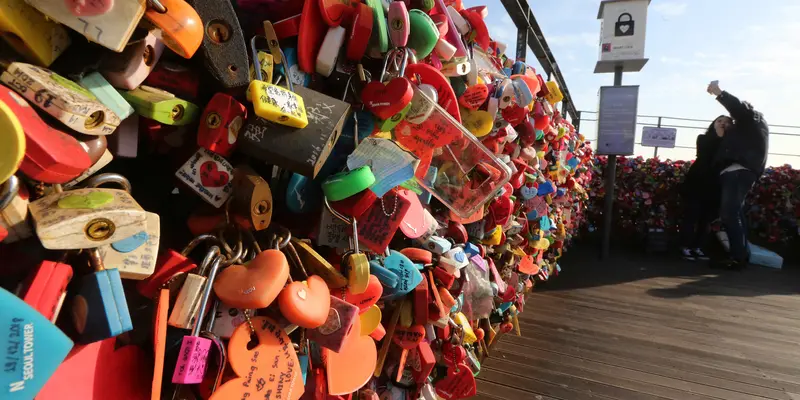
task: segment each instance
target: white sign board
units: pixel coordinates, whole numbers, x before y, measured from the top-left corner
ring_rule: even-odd
[[[602,2],[598,16],[601,21],[601,36],[599,46],[599,61],[594,72],[613,72],[614,66],[622,64],[625,72],[635,72],[641,70],[647,60],[644,55],[646,26],[649,0],[613,0]]]
[[[600,88],[599,95],[598,120],[597,125],[597,155],[634,155],[634,146],[636,135],[636,128],[639,85],[634,86],[604,86]]]
[[[643,128],[642,141],[642,146],[653,147],[674,148],[676,139],[677,132],[677,128],[664,128],[648,126]]]

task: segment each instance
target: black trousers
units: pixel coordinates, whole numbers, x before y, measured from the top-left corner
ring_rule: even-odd
[[[681,232],[681,246],[687,248],[694,249],[703,247],[707,239],[711,223],[718,217],[718,204],[719,194],[714,191],[714,193],[702,192],[686,188],[683,193],[684,213],[680,228]]]

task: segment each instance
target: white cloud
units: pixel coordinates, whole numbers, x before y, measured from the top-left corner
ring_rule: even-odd
[[[657,0],[657,3],[653,4],[650,8],[654,11],[667,17],[676,17],[684,14],[688,6],[687,3],[672,1],[661,0]]]

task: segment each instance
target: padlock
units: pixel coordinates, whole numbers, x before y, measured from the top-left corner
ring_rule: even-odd
[[[91,265],[95,272],[87,275],[82,278],[71,308],[72,318],[76,329],[79,335],[79,340],[83,343],[89,343],[120,335],[133,329],[132,323],[119,272],[116,268],[106,269],[96,248],[87,251]]]
[[[0,396],[9,400],[22,400],[33,399],[67,356],[74,343],[59,328],[30,306],[6,290],[0,287],[0,300],[4,306],[0,310],[0,330],[7,333],[0,335],[0,345],[5,355],[4,372],[0,377]]]
[[[255,116],[283,125],[296,128],[305,128],[309,123],[305,104],[302,95],[295,93],[291,79],[287,80],[288,90],[263,80],[260,68],[255,68],[256,79],[249,83],[249,99],[253,104]],[[258,52],[256,48],[256,41],[260,36],[255,36],[250,40],[251,54],[254,60],[258,59]],[[288,66],[283,67],[288,70]]]
[[[51,19],[67,26],[84,35],[87,39],[120,53],[128,42],[145,11],[146,5],[146,0],[135,0],[119,4],[112,2],[93,2],[89,3],[68,1],[62,2],[55,2],[47,0],[26,0],[28,4],[34,7]]]
[[[32,236],[33,232],[27,220],[28,208],[28,190],[20,181],[17,177],[13,175],[2,184],[0,184],[0,232],[5,231],[5,238],[0,242],[7,243],[12,243]]]
[[[373,20],[373,29],[369,44],[368,57],[380,59],[389,50],[388,43],[388,31],[384,9],[381,0],[366,0],[365,4],[369,6],[372,10]]]
[[[197,120],[200,114],[200,110],[198,106],[188,101],[179,98],[171,93],[155,88],[144,85],[142,85],[132,90],[121,92],[122,96],[130,103],[138,114],[147,118],[152,119],[167,125],[184,125],[189,124]]]
[[[617,37],[626,36],[634,36],[635,30],[635,21],[630,13],[624,12],[619,15],[618,20],[615,24],[615,35],[613,35]]]
[[[254,258],[243,265],[235,264],[229,266],[222,271],[213,283],[215,293],[221,301],[233,307],[258,309],[267,307],[279,296],[289,277],[289,267],[287,257],[279,250],[288,244],[292,235],[286,230],[279,239],[275,241],[275,246],[256,254]]]
[[[239,134],[247,117],[247,108],[232,97],[223,93],[216,93],[207,104],[201,116],[197,136],[197,144],[224,157],[229,157],[236,147]]]
[[[188,2],[195,10],[205,25],[205,33],[201,47],[205,67],[212,77],[225,89],[241,88],[247,86],[249,82],[247,71],[248,67],[247,48],[242,29],[231,2],[227,0],[220,1],[216,0],[189,0]]]
[[[219,247],[212,247],[206,254],[196,273],[187,273],[183,284],[177,295],[174,306],[168,320],[168,325],[178,328],[189,329],[204,322],[200,319],[196,319],[198,315],[199,309],[206,287],[212,285],[214,281],[209,281],[210,274],[212,265],[220,255]]]
[[[111,110],[95,100],[93,95],[79,85],[48,70],[28,64],[20,63],[11,63],[5,71],[0,76],[0,80],[28,100],[69,127],[81,133],[92,135],[107,135],[112,133],[120,123],[119,117]]]
[[[212,290],[213,285],[222,261],[222,257],[218,247],[213,247],[208,253],[213,255],[210,266],[208,281],[199,300],[199,307],[192,331],[190,336],[185,336],[182,340],[178,361],[172,377],[172,382],[182,384],[194,384],[202,382],[205,372],[207,360],[212,342],[213,341],[199,336],[202,325],[204,320],[205,312]]]
[[[414,50],[418,59],[424,59],[431,53],[436,46],[439,39],[439,30],[429,15],[420,10],[413,9],[408,12],[409,19],[410,33],[408,39],[408,47]]]
[[[393,2],[389,4],[388,17],[388,25],[391,42],[395,47],[405,47],[408,43],[410,31],[409,16],[409,12],[406,7],[406,4],[402,2]]]
[[[359,308],[332,295],[330,298],[330,310],[327,319],[323,325],[317,328],[309,330],[305,333],[307,338],[321,346],[336,352],[341,350],[349,336],[351,330],[358,321]]]
[[[361,60],[364,56],[372,33],[374,23],[372,10],[368,5],[358,2],[356,6],[347,42],[346,57],[348,60],[356,62]]]
[[[80,78],[77,82],[83,87],[93,94],[101,103],[110,109],[123,121],[124,121],[136,111],[133,108],[122,96],[103,76],[100,72],[94,71]]]
[[[180,253],[169,249],[158,257],[156,264],[156,269],[153,275],[137,283],[137,290],[143,297],[152,298],[157,295],[159,288],[167,282],[173,276],[185,273],[198,267],[188,256],[197,246],[206,241],[210,241],[214,245],[222,247],[223,246],[218,237],[208,234],[196,236]]]
[[[94,177],[87,184],[87,188],[53,193],[29,204],[29,209],[39,238],[46,249],[81,249],[97,247],[128,237],[146,229],[146,213],[129,193],[130,185],[125,177],[115,174],[102,174]],[[97,188],[97,186],[109,182],[119,183],[126,190]]]
[[[32,179],[46,183],[64,183],[76,177],[91,166],[91,161],[77,140],[70,136],[47,125],[29,105],[27,101],[8,88],[0,87],[0,100],[8,106],[18,120],[25,134],[26,146],[24,152],[24,157],[19,165],[20,170]]]
[[[325,195],[325,199],[331,201],[341,201],[367,189],[375,183],[375,177],[369,165],[365,165],[350,171],[342,172],[332,175],[322,182],[322,190]]]
[[[123,120],[113,136],[108,139],[108,148],[112,155],[123,158],[136,158],[138,154],[139,136],[139,128],[140,117],[134,115],[134,117]]]
[[[250,167],[246,165],[241,165],[235,169],[233,181],[233,191],[232,210],[245,217],[250,223],[255,231],[260,231],[266,229],[269,225],[272,218],[273,206],[272,192],[268,183]]]
[[[1,35],[6,42],[30,62],[47,67],[67,49],[71,43],[68,33],[60,24],[49,19],[44,15],[22,0],[8,0],[0,4],[0,30],[5,34]]]
[[[411,107],[411,103],[414,95],[412,84],[404,75],[410,51],[409,49],[396,49],[388,52],[384,60],[384,66],[379,80],[369,82],[361,92],[361,98],[365,107],[373,113],[381,121],[377,122],[379,131],[388,132],[404,119]],[[397,68],[390,68],[390,61]]]
[[[155,271],[160,238],[160,218],[158,214],[146,212],[146,229],[131,236],[103,246],[98,249],[105,265],[117,268],[122,279],[142,280],[151,276]]]
[[[100,69],[104,77],[115,87],[120,89],[131,90],[142,84],[161,57],[164,49],[164,43],[152,32],[146,32],[144,36],[134,41],[129,42],[121,53],[110,55],[104,58]]]
[[[184,163],[180,169],[176,171],[175,176],[208,203],[217,208],[221,207],[230,197],[233,191],[233,182],[234,170],[232,165],[224,158],[204,148],[200,148]]]
[[[196,11],[185,0],[147,0],[153,6],[147,9],[143,17],[160,30],[162,40],[166,46],[179,55],[187,59],[191,58],[203,42],[205,25]]]
[[[350,241],[351,250],[344,254],[341,263],[343,271],[347,274],[348,280],[348,287],[351,293],[356,295],[366,292],[369,283],[370,265],[366,255],[360,252],[359,244],[357,219],[350,217],[349,221],[352,228],[352,235]],[[333,214],[341,219],[346,219],[330,207],[326,199],[326,205]]]
[[[333,72],[335,66],[341,49],[344,43],[346,29],[341,26],[329,28],[324,38],[316,60],[316,72],[325,77],[330,77]]]
[[[67,286],[73,275],[72,267],[67,264],[51,261],[42,261],[37,268],[33,271],[29,275],[18,294],[24,301],[43,315],[49,320],[55,323],[65,299]]]
[[[309,123],[305,128],[299,129],[277,124],[255,115],[250,115],[240,138],[239,151],[256,159],[267,161],[281,168],[312,178],[317,175],[327,159],[340,135],[350,108],[350,104],[301,86],[294,86],[295,91],[309,103],[307,118]]]

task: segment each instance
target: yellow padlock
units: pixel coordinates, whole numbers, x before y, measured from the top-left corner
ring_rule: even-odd
[[[50,20],[43,14],[22,0],[5,0],[0,3],[0,31],[4,40],[29,61],[44,66],[48,66],[72,43],[67,32],[60,24]]]
[[[477,337],[474,332],[466,316],[461,312],[459,312],[454,315],[453,319],[455,323],[459,325],[463,330],[463,335],[464,343],[471,344],[477,341]]]
[[[256,79],[250,82],[248,90],[250,94],[248,98],[253,104],[254,111],[256,115],[269,121],[296,128],[305,128],[308,124],[308,120],[305,105],[302,97],[293,92],[293,86],[291,79],[287,79],[288,89],[273,84],[264,80],[261,68],[255,69]],[[251,39],[251,50],[253,59],[258,60],[258,52],[255,45],[255,41],[260,36],[256,36]],[[288,65],[284,62],[284,68],[288,71]]]
[[[258,51],[258,57],[259,63],[261,67],[261,72],[264,78],[264,82],[272,82],[273,75],[274,59],[272,54],[262,51]],[[254,65],[250,65],[249,72],[250,80],[253,81],[256,79],[256,73],[255,75]],[[246,90],[246,98],[250,99],[250,86]]]
[[[549,93],[545,98],[550,104],[554,105],[562,100],[564,96],[563,95],[558,85],[555,81],[547,81],[546,85],[549,91]]]
[[[26,145],[26,140],[23,129],[20,122],[10,107],[0,100],[0,183],[5,182],[8,178],[12,176],[17,169],[25,153]]]

